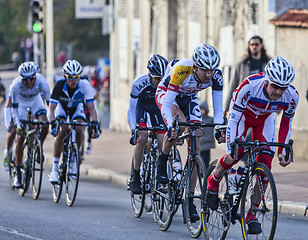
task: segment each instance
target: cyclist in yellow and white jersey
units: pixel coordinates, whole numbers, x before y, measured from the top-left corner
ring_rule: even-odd
[[[221,71],[218,68],[220,61],[220,57],[216,49],[211,45],[202,43],[197,46],[193,52],[192,59],[183,59],[177,62],[171,69],[169,74],[165,75],[158,87],[156,93],[156,100],[157,104],[161,110],[162,115],[168,129],[167,133],[165,136],[161,154],[158,161],[157,170],[157,178],[158,182],[164,184],[168,182],[167,175],[167,161],[170,149],[175,142],[177,138],[185,129],[180,129],[178,136],[172,125],[173,117],[177,114],[179,114],[179,121],[201,122],[202,120],[198,97],[198,92],[210,87],[212,88],[212,92],[214,115],[214,122],[223,124],[224,120],[224,115],[222,105],[222,101],[223,79]],[[199,217],[196,212],[194,206],[191,206],[194,213],[191,217],[198,221]],[[197,137],[197,153],[200,154],[200,139]],[[169,142],[169,138],[173,139],[173,141]]]

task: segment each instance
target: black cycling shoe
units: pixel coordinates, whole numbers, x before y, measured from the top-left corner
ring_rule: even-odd
[[[261,224],[256,220],[250,220],[248,223],[248,229],[247,233],[250,234],[254,234],[256,235],[261,233],[262,231]]]
[[[20,171],[16,173],[14,179],[14,184],[15,188],[22,188],[23,186],[23,184],[21,182],[21,178],[22,176]]]
[[[156,175],[158,183],[165,184],[169,183],[168,182],[167,171],[167,162],[163,160],[161,160],[158,162],[157,169],[157,177]]]
[[[206,202],[208,207],[212,210],[217,210],[218,206],[218,192],[214,192],[214,191],[207,190],[206,195]]]
[[[132,179],[130,185],[130,190],[135,194],[141,194],[142,192],[140,181],[140,178],[139,171],[135,170],[133,170],[133,174]]]
[[[200,220],[200,218],[196,210],[196,206],[194,205],[193,200],[191,197],[189,200],[189,210],[191,223],[194,223]]]

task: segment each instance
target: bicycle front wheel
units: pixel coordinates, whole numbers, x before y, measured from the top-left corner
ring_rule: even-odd
[[[61,196],[63,185],[64,180],[66,171],[66,164],[64,164],[66,157],[67,156],[62,156],[62,162],[60,162],[59,167],[59,172],[58,170],[59,178],[59,182],[56,184],[52,184],[52,191],[53,201],[56,203],[58,203],[61,197]],[[63,149],[63,155],[64,153],[65,149],[64,151]]]
[[[21,172],[22,176],[21,181],[23,185],[23,187],[18,189],[18,193],[20,196],[24,196],[24,195],[27,191],[29,187],[31,174],[30,166],[29,162],[31,159],[31,148],[29,148],[29,144],[27,140],[24,144],[23,151],[23,160],[24,158],[22,169],[21,167]]]
[[[244,240],[245,239],[274,239],[275,229],[276,229],[278,210],[277,205],[277,195],[276,188],[273,176],[271,172],[265,164],[259,163],[255,163],[253,168],[252,177],[252,185],[249,184],[249,179],[247,178],[244,185],[242,198],[241,203],[241,227]],[[246,220],[248,222],[252,217],[261,224],[262,232],[257,235],[253,235],[249,233],[248,226],[246,223]],[[251,197],[251,191],[252,190],[253,194]],[[251,203],[251,199],[253,199],[253,203]]]
[[[137,218],[139,218],[142,214],[145,201],[145,195],[143,190],[142,193],[138,194],[136,194],[131,191],[130,190],[131,194],[131,203],[133,211],[134,216]],[[134,168],[134,163],[132,159],[131,170],[131,177],[130,181],[132,180]],[[129,182],[129,188],[131,187]]]
[[[10,158],[9,167],[9,180],[10,186],[12,189],[13,191],[15,188],[14,184],[15,170],[15,155],[13,158],[12,154],[12,152],[10,156],[9,160]]]
[[[42,180],[43,170],[43,163],[42,146],[41,141],[38,139],[35,143],[33,147],[33,151],[32,168],[32,196],[34,199],[38,199],[40,193]]]
[[[192,237],[197,238],[199,237],[202,231],[201,210],[202,209],[201,198],[204,181],[206,174],[205,169],[205,165],[203,159],[197,154],[193,159],[191,163],[191,172],[190,179],[188,179],[188,184],[186,185],[185,198],[186,221],[188,229]]]
[[[77,193],[80,171],[80,161],[79,148],[77,144],[78,143],[73,143],[70,150],[70,156],[69,156],[66,174],[66,202],[68,206],[72,206],[75,200]]]
[[[228,181],[227,174],[224,175],[220,182],[219,187],[218,194],[219,202],[217,210],[211,210],[208,206],[207,208],[206,200],[207,180],[210,175],[215,168],[218,160],[214,160],[209,166],[206,172],[206,176],[204,180],[202,192],[202,212],[201,217],[203,229],[203,233],[206,240],[221,240],[225,239],[228,230],[230,225],[231,219],[231,210],[230,212],[231,207],[230,202],[228,198],[226,200],[225,196],[228,196],[228,184],[227,186]]]

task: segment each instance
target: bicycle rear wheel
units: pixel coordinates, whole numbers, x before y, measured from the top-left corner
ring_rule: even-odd
[[[201,209],[202,209],[201,198],[204,181],[206,175],[205,170],[205,166],[204,162],[200,156],[196,155],[191,163],[191,174],[192,174],[190,179],[188,179],[188,184],[186,184],[185,199],[186,221],[188,229],[192,237],[198,238],[202,232]],[[194,207],[198,216],[192,214],[194,211]],[[196,183],[192,180],[196,177]]]
[[[43,165],[42,146],[41,141],[38,139],[33,147],[33,151],[32,168],[32,196],[34,199],[38,199],[40,193],[42,180],[43,170]]]
[[[52,189],[53,201],[56,203],[58,203],[61,197],[61,196],[63,185],[64,180],[66,171],[66,164],[64,164],[66,157],[67,156],[62,156],[62,162],[59,163],[59,168],[58,172],[59,176],[59,182],[56,184],[52,184]],[[65,152],[66,150],[63,150],[63,154]]]
[[[70,154],[68,163],[66,171],[66,202],[68,206],[72,206],[75,200],[77,193],[79,180],[80,170],[80,161],[79,148],[77,144],[78,143],[73,143],[70,150]]]
[[[142,214],[144,205],[145,195],[143,190],[141,194],[136,194],[131,191],[130,190],[131,196],[131,203],[133,211],[134,216],[137,218],[139,218]],[[134,168],[134,163],[132,158],[131,169],[131,179],[132,179]],[[129,189],[130,187],[130,182],[129,184]],[[144,191],[143,187],[142,188]]]
[[[278,209],[277,206],[277,195],[276,188],[273,176],[271,172],[265,164],[259,163],[255,163],[253,169],[252,175],[253,191],[253,204],[251,204],[251,198],[249,182],[248,178],[246,179],[245,184],[243,189],[243,193],[241,203],[241,227],[244,240],[245,239],[274,239],[275,229],[276,229]],[[262,231],[259,235],[255,235],[249,234],[247,224],[245,223],[245,219],[248,213],[249,210],[249,216],[252,213],[261,225]]]
[[[211,210],[208,206],[207,208],[206,200],[207,180],[209,176],[210,176],[216,165],[218,160],[214,160],[209,166],[206,172],[206,176],[204,180],[202,192],[202,212],[201,217],[203,229],[203,233],[206,240],[221,240],[225,239],[228,230],[230,226],[231,218],[231,210],[230,212],[231,207],[229,199],[227,199],[224,197],[229,195],[227,194],[228,189],[228,184],[227,186],[228,181],[227,174],[224,175],[220,182],[219,187],[218,195],[219,199],[218,210]]]

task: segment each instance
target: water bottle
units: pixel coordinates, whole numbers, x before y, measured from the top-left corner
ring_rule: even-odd
[[[231,168],[228,172],[228,186],[229,194],[236,194],[237,192],[236,175],[236,170],[233,168]]]
[[[175,180],[180,181],[181,177],[182,167],[181,161],[178,159],[174,159],[173,162],[172,166],[173,168],[173,176]]]

